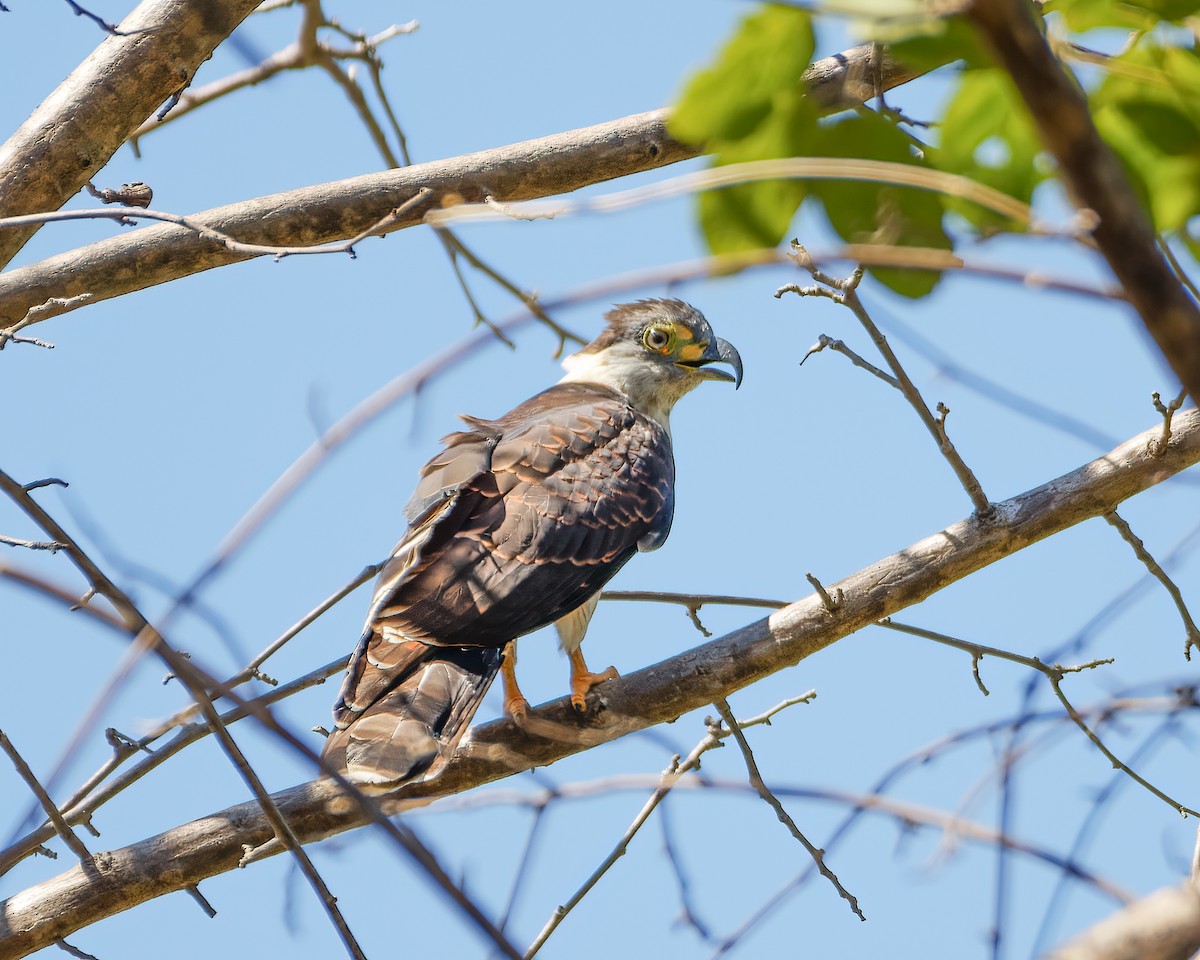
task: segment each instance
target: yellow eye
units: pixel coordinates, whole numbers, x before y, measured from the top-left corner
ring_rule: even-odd
[[[667,353],[673,340],[673,335],[670,328],[655,326],[647,327],[643,334],[643,343],[649,349],[659,353]]]

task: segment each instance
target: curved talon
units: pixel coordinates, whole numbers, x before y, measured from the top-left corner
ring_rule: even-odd
[[[519,695],[511,697],[506,697],[503,707],[504,713],[519,725],[523,724],[527,716],[529,708],[529,703],[524,697]]]
[[[615,667],[611,666],[600,673],[590,673],[585,669],[572,671],[571,682],[571,701],[574,708],[580,712],[586,712],[586,697],[592,688],[608,680],[616,679],[619,675]]]

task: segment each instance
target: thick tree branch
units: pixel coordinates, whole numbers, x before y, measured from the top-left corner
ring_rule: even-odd
[[[489,196],[503,202],[546,197],[696,157],[701,150],[675,141],[666,131],[666,110],[657,110],[569,132],[453,158],[348,179],[226,205],[188,216],[244,243],[289,247],[330,243],[353,237],[380,221],[425,186],[435,191],[434,205],[482,202]],[[0,275],[0,329],[25,321],[38,322],[93,303],[218,267],[250,259],[180,227],[158,226],[127,232]],[[862,77],[874,74],[873,45],[866,44],[816,62],[804,76],[813,97],[827,109],[845,105],[853,97],[875,93]],[[884,58],[879,81],[884,91],[912,79],[915,73]],[[425,206],[388,225],[388,232],[420,224]],[[32,208],[13,210],[0,206],[0,213],[28,213]]]
[[[1179,886],[1161,889],[1108,917],[1049,955],[1046,960],[1189,960],[1200,948],[1200,891],[1190,882]]]
[[[93,52],[37,109],[0,149],[0,216],[55,210],[81,189],[154,110],[187,87],[197,69],[256,6],[260,0],[207,0],[203,4],[184,0],[146,0],[121,23],[118,34],[108,35]],[[0,268],[8,263],[38,227],[0,232]]]
[[[1058,163],[1060,176],[1077,206],[1096,214],[1092,235],[1145,325],[1194,401],[1200,397],[1200,311],[1178,280],[1159,249],[1153,228],[1118,158],[1101,137],[1092,120],[1084,94],[1054,56],[1035,19],[1029,0],[975,0],[968,13],[1016,84],[1040,132],[1041,139]]]
[[[203,211],[187,217],[241,241],[266,247],[326,244],[358,235],[413,198],[422,187],[434,191],[430,202],[387,224],[388,232],[419,224],[429,206],[451,206],[465,201],[482,203],[487,195],[506,201],[536,198],[572,191],[586,185],[655,168],[691,157],[697,153],[667,135],[663,110],[522,143],[253,199]],[[28,311],[54,298],[67,299],[88,291],[96,302],[213,268],[252,259],[182,227],[163,225],[132,231],[0,275],[0,327],[20,321]],[[44,311],[39,320],[66,311]]]
[[[606,684],[592,695],[589,711],[581,717],[564,697],[531,712],[521,728],[509,720],[494,721],[473,731],[458,756],[434,782],[408,785],[387,802],[398,810],[544,765],[699,708],[801,660],[857,630],[920,601],[985,566],[1085,520],[1105,515],[1126,499],[1200,461],[1200,414],[1194,408],[1176,416],[1174,433],[1165,453],[1152,448],[1162,431],[1158,425],[1073,472],[997,505],[991,520],[965,519],[832,585],[844,593],[843,604],[832,614],[815,593],[727,636]],[[274,834],[257,802],[241,804],[116,851],[95,854],[96,870],[89,874],[77,867],[0,903],[0,960],[23,956],[101,918],[239,866],[245,844],[264,845]],[[331,781],[318,781],[273,795],[296,837],[307,843],[363,824],[362,808],[342,797]]]

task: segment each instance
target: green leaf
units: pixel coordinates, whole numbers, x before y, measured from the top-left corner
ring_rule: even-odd
[[[970,66],[988,66],[992,64],[992,59],[982,44],[977,30],[960,17],[945,17],[927,22],[924,29],[904,37],[896,37],[888,41],[889,53],[895,61],[921,71],[930,71],[956,61],[963,61]]]
[[[1176,156],[1195,154],[1200,150],[1200,132],[1192,116],[1178,104],[1165,101],[1159,97],[1142,93],[1120,101],[1112,107],[1123,113],[1136,132],[1150,147],[1165,155]]]
[[[811,61],[815,41],[808,12],[791,7],[768,6],[744,19],[713,65],[695,75],[687,86],[669,121],[670,132],[681,141],[694,144],[739,140],[751,134],[770,114],[775,97],[780,91],[800,87],[801,77]]]
[[[1195,50],[1144,43],[1109,63],[1107,76],[1090,98],[1097,128],[1122,161],[1159,231],[1176,231],[1200,213],[1200,58]]]
[[[848,243],[876,243],[949,249],[953,246],[942,225],[944,210],[941,195],[928,190],[868,181],[827,180],[810,183],[809,188],[814,198],[819,200],[833,229]],[[811,153],[835,157],[851,157],[917,165],[909,138],[899,128],[877,113],[864,111],[824,126]],[[935,272],[872,268],[871,273],[876,279],[903,295],[916,298],[928,294],[941,277]]]
[[[709,248],[716,254],[774,246],[783,239],[806,192],[805,182],[795,180],[775,180],[743,184],[704,192],[699,197],[699,217]],[[755,160],[804,155],[817,129],[815,108],[795,86],[777,93],[765,119],[752,134],[737,141],[722,144],[716,155],[716,166]]]
[[[1126,111],[1118,104],[1098,110],[1094,116],[1100,132],[1117,153],[1149,212],[1157,230],[1168,231],[1179,229],[1200,211],[1200,158],[1194,150],[1189,154],[1171,155],[1164,153],[1143,135],[1142,130]]]
[[[1018,92],[1006,72],[998,68],[965,70],[941,122],[940,146],[933,155],[937,168],[971,178],[1027,203],[1031,200],[1034,189],[1047,175],[1038,162],[1041,143]],[[966,201],[953,201],[949,206],[982,229],[1016,229],[1015,223]]]
[[[1053,9],[1061,14],[1069,30],[1081,33],[1100,28],[1113,27],[1132,30],[1149,31],[1160,21],[1180,22],[1186,18],[1200,12],[1200,4],[1195,0],[1054,0]]]

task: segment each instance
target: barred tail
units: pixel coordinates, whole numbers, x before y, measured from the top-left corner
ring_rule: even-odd
[[[443,648],[410,641],[393,650],[387,664],[372,663],[363,646],[350,665],[341,696],[335,708],[336,728],[325,743],[324,756],[336,769],[345,770],[348,779],[366,786],[391,788],[430,772],[436,761],[449,759],[499,669],[503,652],[498,648],[453,647]],[[361,707],[352,698],[366,687],[384,690]]]

